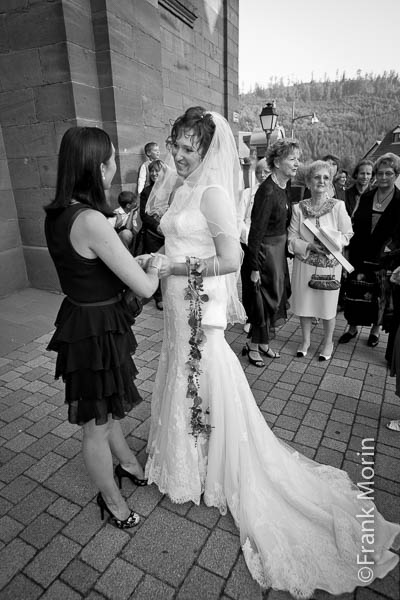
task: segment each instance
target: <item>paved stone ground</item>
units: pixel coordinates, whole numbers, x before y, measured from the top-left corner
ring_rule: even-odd
[[[0,600],[62,599],[159,600],[254,600],[262,598],[261,591],[250,577],[241,554],[237,532],[230,516],[221,517],[216,510],[190,504],[174,505],[154,487],[137,488],[125,479],[123,493],[143,518],[135,531],[123,532],[101,521],[95,501],[96,490],[87,479],[80,453],[81,429],[67,423],[62,383],[53,380],[55,355],[45,351],[61,296],[29,288],[0,301]],[[389,418],[400,418],[400,405],[394,394],[394,380],[388,376],[384,359],[385,335],[376,349],[366,347],[367,332],[364,328],[355,342],[336,347],[332,360],[326,364],[317,362],[318,346],[322,338],[321,324],[314,327],[312,350],[304,360],[294,357],[300,338],[298,319],[292,317],[278,333],[274,346],[282,352],[279,360],[265,359],[266,369],[256,369],[240,358],[257,401],[267,421],[276,434],[311,458],[345,469],[356,483],[361,477],[360,452],[362,439],[368,437],[376,441],[375,466],[376,501],[381,512],[390,520],[400,521],[400,435],[384,428]],[[140,370],[139,386],[145,400],[123,423],[130,444],[144,463],[150,408],[149,403],[162,336],[162,315],[151,302],[146,306],[135,327],[139,345],[136,362]],[[349,594],[336,597],[340,600],[400,599],[398,568],[383,580]],[[227,331],[227,340],[239,355],[245,339],[240,326]],[[290,600],[290,595],[270,590],[262,597],[269,600]],[[344,329],[344,318],[339,314],[336,339]],[[332,595],[317,592],[314,600],[330,600]]]

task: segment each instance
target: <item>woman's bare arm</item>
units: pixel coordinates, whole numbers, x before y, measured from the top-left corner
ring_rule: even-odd
[[[151,297],[158,285],[158,269],[150,268],[148,273],[145,273],[121,241],[115,231],[100,212],[93,210],[87,210],[78,215],[71,229],[71,243],[76,251],[87,258],[99,257],[128,287],[141,297]]]

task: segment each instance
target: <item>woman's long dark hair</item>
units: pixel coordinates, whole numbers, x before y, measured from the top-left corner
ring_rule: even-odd
[[[74,199],[95,209],[107,216],[112,216],[113,212],[108,205],[103,186],[100,165],[108,162],[112,155],[112,146],[110,138],[104,130],[94,127],[72,127],[66,131],[62,139],[58,159],[56,194],[54,200],[44,208],[48,216],[54,216],[58,214]]]

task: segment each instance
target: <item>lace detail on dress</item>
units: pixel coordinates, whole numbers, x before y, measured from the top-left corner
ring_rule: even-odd
[[[205,306],[202,320],[206,335],[201,364],[200,394],[210,411],[211,434],[207,443],[199,438],[197,445],[190,431],[190,413],[191,399],[186,398],[187,379],[186,362],[188,357],[190,332],[184,290],[187,284],[186,277],[172,277],[162,280],[164,307],[164,338],[152,399],[152,413],[148,447],[149,457],[146,467],[146,476],[174,501],[180,503],[190,501],[199,504],[202,494],[206,506],[215,506],[223,515],[229,509],[239,529],[245,560],[252,575],[261,586],[287,591],[300,600],[310,599],[315,589],[323,589],[334,594],[349,592],[362,583],[358,579],[357,554],[361,553],[362,536],[360,520],[356,516],[362,508],[372,506],[358,499],[358,491],[345,472],[308,459],[274,436],[257,406],[239,362],[224,338],[226,324],[225,287],[222,276],[204,278],[205,291],[210,299]],[[162,218],[163,229],[166,234],[166,253],[183,262],[186,256],[210,257],[213,246],[205,232],[207,227],[200,212],[191,206],[178,215],[173,214],[173,205]],[[374,577],[382,577],[397,564],[398,557],[388,550],[400,529],[398,525],[387,523],[375,508]]]

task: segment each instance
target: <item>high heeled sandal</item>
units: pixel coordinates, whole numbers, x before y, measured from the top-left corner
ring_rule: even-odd
[[[141,479],[137,477],[133,474],[129,472],[125,469],[119,464],[118,464],[115,469],[115,474],[118,480],[120,490],[122,485],[121,481],[125,477],[131,480],[135,485],[140,486],[146,486],[149,480],[145,479]]]
[[[247,354],[250,364],[251,364],[259,368],[261,368],[265,367],[265,363],[264,362],[261,358],[258,351],[256,350],[251,350],[248,345],[246,342],[246,344],[242,350],[242,356],[246,356]],[[255,354],[259,356],[259,358],[257,359],[251,357],[251,354]]]
[[[264,350],[262,347],[258,346],[259,352],[271,359],[280,358],[280,353],[272,350],[268,345],[268,350]]]
[[[100,508],[101,515],[101,519],[104,520],[104,511],[110,516],[110,523],[116,527],[120,529],[126,529],[131,528],[137,526],[140,520],[140,516],[131,509],[130,513],[126,520],[119,519],[112,513],[106,504],[100,491],[97,496],[97,503]]]

